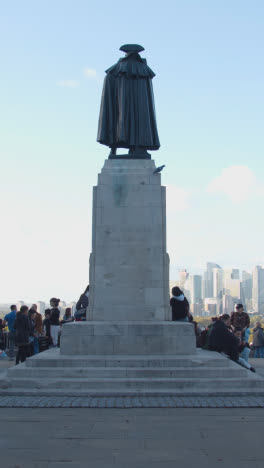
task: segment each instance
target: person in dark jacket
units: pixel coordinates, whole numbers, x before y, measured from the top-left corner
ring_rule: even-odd
[[[42,332],[42,318],[41,314],[37,311],[37,306],[36,304],[32,304],[32,305],[28,312],[28,316],[34,320],[34,339],[32,347],[33,347],[33,355],[38,354],[39,352],[39,343],[38,338],[41,336]]]
[[[230,316],[227,314],[223,314],[221,318],[215,322],[212,328],[209,339],[208,348],[219,352],[223,352],[230,357],[231,360],[238,361],[239,356],[239,352],[238,341],[234,335],[229,330],[230,324]]]
[[[28,315],[30,331],[29,336],[29,348],[28,346],[29,351],[29,355],[32,356],[35,354],[34,349],[35,340],[36,336],[35,323],[35,319],[36,313],[35,309],[32,309],[32,308],[28,310]]]
[[[51,298],[50,301],[51,308],[50,319],[50,333],[53,347],[56,347],[58,343],[58,337],[60,326],[60,311],[58,307],[60,302],[60,299],[55,298]]]
[[[25,361],[28,354],[29,339],[30,333],[30,325],[28,315],[28,306],[22,306],[19,312],[17,312],[15,321],[14,326],[16,337],[16,341],[18,348],[16,359],[16,364],[18,364]]]
[[[43,325],[42,332],[45,337],[50,338],[50,319],[51,311],[50,309],[46,309],[44,313],[45,317],[45,319],[43,321]]]
[[[227,314],[223,314],[214,324],[211,332],[209,338],[208,349],[211,350],[221,352],[227,355],[230,359],[247,368],[253,372],[256,370],[252,367],[243,359],[239,357],[239,341],[229,329],[231,325],[230,316]]]
[[[170,300],[170,304],[172,311],[172,321],[188,322],[189,320],[189,303],[180,288],[176,286],[172,288],[172,296]]]
[[[218,317],[211,317],[211,323],[203,330],[202,331],[200,335],[200,347],[204,349],[208,349],[209,345],[209,338],[214,324],[218,319]]]
[[[231,325],[233,329],[233,331],[238,328],[242,328],[243,337],[245,335],[245,331],[249,328],[250,323],[250,319],[248,314],[245,312],[242,304],[237,304],[235,308],[235,311],[231,313]]]
[[[89,304],[89,285],[88,285],[76,304],[76,310],[74,314],[76,321],[86,320],[86,310]]]
[[[253,345],[255,349],[255,353],[254,357],[257,358],[263,358],[264,356],[264,335],[262,327],[260,322],[258,322],[257,321],[256,326],[253,330]]]

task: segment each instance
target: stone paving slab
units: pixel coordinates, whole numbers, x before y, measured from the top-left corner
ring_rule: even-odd
[[[156,397],[85,397],[81,398],[75,397],[47,397],[25,396],[2,396],[0,399],[0,407],[15,408],[264,408],[264,397],[256,397],[252,396],[242,397],[177,397],[172,396]]]
[[[264,410],[260,408],[187,408],[171,408],[131,408],[127,409],[73,408],[1,408],[0,443],[1,452],[0,463],[1,468],[175,468],[181,467],[188,468],[264,468],[263,435]]]

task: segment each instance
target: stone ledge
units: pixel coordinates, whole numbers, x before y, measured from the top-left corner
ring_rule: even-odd
[[[89,321],[66,324],[62,327],[61,346],[61,355],[75,354],[80,355],[84,354],[107,355],[111,354],[116,355],[144,355],[157,354],[161,355],[176,354],[194,354],[196,349],[196,343],[193,324],[187,323],[180,323],[168,321],[152,322],[122,322]]]
[[[117,321],[85,321],[83,322],[76,322],[64,324],[62,330],[62,336],[70,335],[71,336],[90,335],[88,336],[101,335],[107,336],[110,335],[120,335],[143,336],[185,336],[194,337],[194,329],[193,325],[189,323],[168,321]]]

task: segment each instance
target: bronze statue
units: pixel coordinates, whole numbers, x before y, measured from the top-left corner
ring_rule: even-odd
[[[159,150],[160,144],[157,129],[152,81],[152,79],[155,75],[153,71],[149,68],[145,59],[138,54],[145,49],[142,46],[134,44],[127,44],[119,48],[126,53],[125,57],[121,58],[118,62],[107,70],[103,88],[98,129],[97,141],[111,148],[109,158],[150,159],[151,157],[147,150]],[[129,148],[128,155],[116,156],[116,148]]]

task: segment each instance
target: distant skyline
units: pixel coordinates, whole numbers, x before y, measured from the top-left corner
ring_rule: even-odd
[[[91,249],[91,222],[92,188],[108,154],[108,148],[96,143],[96,136],[104,72],[124,54],[117,49],[124,43],[140,43],[146,48],[142,55],[156,74],[153,82],[161,149],[151,154],[157,165],[166,164],[161,183],[167,187],[167,248],[171,264],[171,280],[176,279],[178,269],[183,267],[194,273],[200,273],[208,260],[223,266],[251,271],[256,264],[264,264],[263,234],[264,230],[263,203],[264,199],[264,144],[263,135],[264,113],[264,63],[262,59],[264,39],[264,4],[262,0],[225,0],[216,3],[210,0],[166,1],[159,4],[134,0],[132,9],[119,0],[110,3],[102,0],[99,8],[96,2],[61,0],[41,2],[16,0],[1,4],[0,39],[2,44],[1,65],[0,152],[1,156],[0,213],[0,302],[13,302],[14,298],[34,301],[55,296],[67,301],[76,300],[89,282],[89,256]]]
[[[0,305],[13,303],[16,304],[21,301],[32,304],[41,301],[49,304],[50,297],[36,297],[28,297],[12,298],[12,300],[3,301],[0,296]],[[195,271],[184,266],[178,268],[175,276],[170,278],[170,283],[172,283],[179,280],[179,272],[186,270],[189,275],[200,275],[203,279],[203,275],[206,270],[206,263],[204,268],[200,270]],[[68,304],[78,301],[80,294],[84,291],[80,291],[77,297],[67,299],[64,297],[59,297],[61,302],[65,302]],[[255,265],[249,270],[239,269],[240,279],[242,282],[242,271],[246,271],[252,275],[253,269],[256,265]],[[218,265],[224,270],[233,269],[237,269],[237,267],[232,266]],[[264,265],[259,265],[263,267]],[[214,263],[216,262],[211,262]]]

